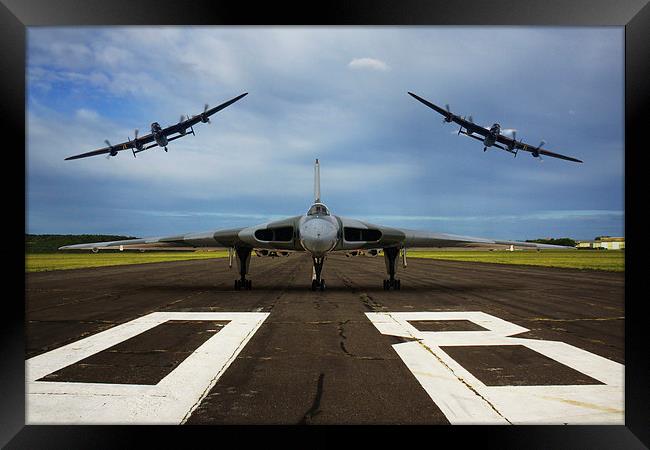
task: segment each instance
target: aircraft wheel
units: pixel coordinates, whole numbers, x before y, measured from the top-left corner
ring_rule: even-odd
[[[383,280],[383,288],[384,290],[388,290],[388,280]]]
[[[316,290],[317,286],[317,282],[316,280],[312,280],[311,290],[314,291]]]
[[[320,289],[320,291],[324,291],[326,286],[325,283],[324,279],[321,279],[321,282],[319,287]]]
[[[236,290],[240,290],[241,284],[240,285],[240,280],[235,280],[234,285],[234,289]]]
[[[250,280],[246,280],[246,286],[247,284],[246,288],[249,290],[252,290],[252,281]]]
[[[395,286],[397,290],[401,290],[401,281],[400,279],[396,280],[395,285]]]

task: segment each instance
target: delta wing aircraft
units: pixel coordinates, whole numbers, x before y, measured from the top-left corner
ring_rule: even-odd
[[[574,162],[582,163],[581,160],[549,151],[540,149],[546,142],[542,140],[538,146],[534,146],[521,141],[516,141],[516,131],[513,131],[513,138],[501,134],[501,124],[495,123],[488,129],[474,123],[471,116],[466,118],[452,113],[449,108],[449,105],[444,109],[408,91],[409,95],[440,114],[444,116],[443,122],[451,123],[452,121],[460,125],[459,133],[480,141],[484,144],[484,151],[493,146],[511,153],[516,157],[519,150],[530,152],[532,156],[541,159],[541,155],[552,157]]]
[[[87,249],[96,252],[102,249],[144,249],[174,247],[199,247],[228,248],[231,267],[233,255],[237,258],[240,279],[235,280],[234,286],[236,290],[252,288],[252,282],[247,278],[252,252],[266,256],[275,256],[292,252],[308,252],[311,256],[313,263],[311,290],[325,290],[325,280],[321,277],[324,261],[330,252],[342,252],[348,254],[367,252],[374,256],[382,249],[388,276],[383,283],[384,290],[400,290],[401,282],[395,277],[399,255],[406,268],[406,248],[508,246],[543,249],[567,249],[571,247],[526,242],[497,240],[423,231],[418,231],[377,225],[354,219],[333,215],[325,204],[321,202],[320,187],[320,164],[316,158],[314,177],[314,202],[305,214],[249,227],[216,230],[181,235],[62,246],[59,250]]]
[[[198,115],[190,117],[181,115],[178,123],[162,128],[158,122],[151,123],[151,133],[138,138],[138,129],[134,129],[134,138],[132,141],[129,136],[127,141],[114,145],[107,140],[105,140],[107,147],[102,148],[85,153],[68,157],[64,160],[71,160],[104,154],[107,154],[107,158],[114,156],[120,151],[131,149],[134,157],[141,152],[157,146],[164,148],[166,153],[168,150],[167,145],[172,141],[187,135],[189,133],[195,135],[193,126],[200,122],[205,123],[210,123],[210,116],[232,104],[248,94],[244,93],[230,100],[210,109],[208,104],[204,105],[204,111]]]

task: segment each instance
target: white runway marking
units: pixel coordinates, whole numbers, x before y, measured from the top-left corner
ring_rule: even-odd
[[[395,350],[426,391],[452,424],[624,424],[624,366],[607,359],[562,342],[507,337],[529,330],[482,312],[379,312],[365,314],[382,334],[413,338],[418,340],[392,345]],[[478,346],[484,345],[522,345],[599,381],[603,385],[488,386],[483,383],[441,349],[446,346]],[[439,332],[419,331],[408,321],[426,321],[469,320],[489,331],[446,331]]]
[[[249,312],[215,313],[210,312],[156,312],[32,358],[26,361],[26,424],[178,424],[184,422],[229,366],[267,317],[269,313]],[[199,347],[156,385],[139,385],[38,381],[36,380],[162,324],[169,320],[209,320],[230,321],[222,329]]]

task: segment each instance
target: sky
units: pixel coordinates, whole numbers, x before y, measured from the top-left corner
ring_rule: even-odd
[[[500,239],[530,239],[552,237],[591,239],[599,235],[624,236],[624,28],[618,27],[135,27],[28,27],[27,68],[26,232],[40,234],[116,234],[146,237],[252,225],[305,213],[313,199],[313,159],[321,161],[321,194],[332,213],[383,225]],[[482,152],[482,143],[458,134],[456,125],[442,123],[442,117],[407,95],[407,90],[462,115],[472,115],[476,123],[489,127],[494,121],[532,145],[546,140],[545,148],[584,160],[584,165],[546,157],[541,161],[522,151],[517,157],[495,148]],[[127,150],[108,160],[104,155],[66,162],[64,158],[132,138],[136,127],[143,136],[155,120],[164,127],[177,122],[181,115],[201,113],[205,103],[215,106],[246,91],[249,95],[194,127],[196,134],[171,142],[168,154],[158,147],[133,156]]]

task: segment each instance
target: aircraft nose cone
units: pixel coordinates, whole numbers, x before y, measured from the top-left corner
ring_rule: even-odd
[[[304,224],[300,231],[302,245],[306,250],[315,255],[321,255],[327,252],[333,248],[337,241],[337,230],[335,226],[326,220],[314,219]]]

